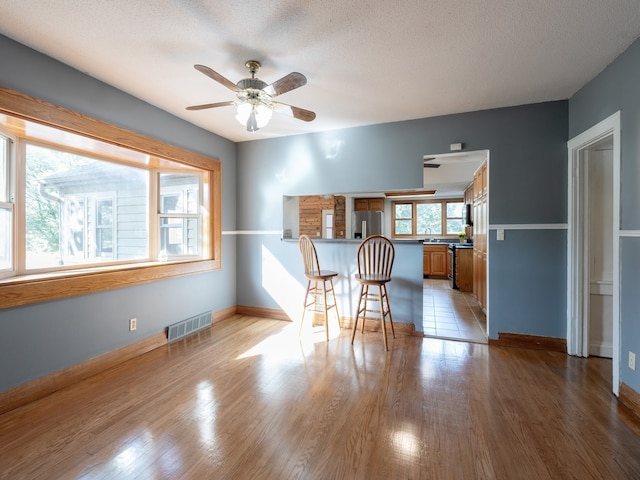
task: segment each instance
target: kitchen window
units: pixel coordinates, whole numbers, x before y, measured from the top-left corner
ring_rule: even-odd
[[[124,286],[219,269],[221,256],[221,168],[217,161],[60,108],[0,87],[0,305],[5,308]],[[10,113],[2,109],[5,104],[12,106]]]
[[[454,236],[464,230],[464,202],[460,199],[448,199],[450,200],[408,201],[398,201],[392,202],[392,213],[393,237],[398,238],[408,237],[431,238]]]

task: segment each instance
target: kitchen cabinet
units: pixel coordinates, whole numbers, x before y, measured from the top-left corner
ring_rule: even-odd
[[[457,248],[455,251],[456,258],[455,283],[460,291],[465,292],[473,292],[473,283],[474,279],[473,274],[473,265],[474,261],[473,250],[468,248]]]
[[[448,260],[448,244],[443,244],[441,245],[423,245],[423,275],[426,276],[441,277],[445,278],[449,275]]]
[[[474,223],[473,230],[474,234],[473,265],[473,293],[482,308],[486,310],[487,298],[486,300],[487,243],[488,207],[487,199],[488,185],[488,178],[487,163],[485,162],[476,172],[474,176],[473,189],[474,202],[473,205],[473,215]]]
[[[465,204],[472,204],[473,202],[474,196],[474,192],[473,183],[472,183],[465,189],[464,194],[464,200]]]
[[[478,169],[474,174],[473,189],[473,194],[475,200],[487,194],[487,165],[486,160]]]
[[[354,211],[384,211],[384,198],[354,198]]]

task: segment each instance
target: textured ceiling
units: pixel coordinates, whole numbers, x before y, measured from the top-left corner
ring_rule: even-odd
[[[1,33],[212,132],[236,142],[265,138],[569,98],[603,69],[640,35],[640,2],[633,0],[464,0],[279,1],[95,0],[1,0],[0,29]],[[307,123],[276,113],[268,126],[251,135],[235,121],[233,107],[186,112],[187,105],[235,100],[234,93],[195,70],[193,64],[206,64],[235,83],[248,75],[243,63],[252,58],[263,64],[258,76],[268,84],[295,70],[307,76],[307,85],[278,97],[283,102],[317,112],[317,120]]]

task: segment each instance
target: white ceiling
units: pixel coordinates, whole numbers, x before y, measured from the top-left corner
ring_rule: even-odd
[[[611,62],[640,35],[640,3],[636,0],[375,0],[285,0],[279,1],[239,0],[71,0],[44,2],[40,0],[1,0],[0,32],[14,39],[227,139],[242,141],[396,121],[569,98]],[[268,126],[251,135],[235,121],[233,107],[186,112],[188,105],[235,100],[234,93],[195,70],[193,64],[205,64],[235,83],[248,75],[243,63],[254,58],[263,64],[258,76],[268,84],[295,70],[307,76],[307,85],[278,97],[283,102],[317,112],[317,120],[307,123],[276,113]]]
[[[481,151],[475,151],[457,152],[435,156],[425,155],[423,164],[439,165],[439,168],[424,168],[423,172],[424,184],[425,188],[436,190],[434,197],[448,198],[451,197],[461,196],[473,180],[474,175],[476,171],[489,156],[489,150],[483,150]]]

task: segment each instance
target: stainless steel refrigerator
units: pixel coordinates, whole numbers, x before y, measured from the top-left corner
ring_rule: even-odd
[[[352,230],[353,238],[365,238],[369,236],[378,234],[383,235],[383,211],[355,211],[352,215]]]

